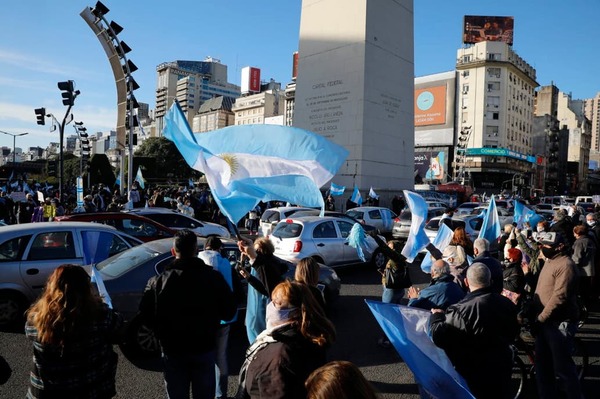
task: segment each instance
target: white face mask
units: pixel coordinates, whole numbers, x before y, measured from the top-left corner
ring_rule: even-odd
[[[592,226],[591,227],[595,226],[596,222],[595,220],[587,220],[587,222],[588,226]]]
[[[298,308],[294,307],[282,309],[278,309],[273,302],[269,302],[266,309],[266,328],[270,329],[275,326],[279,325],[291,319],[292,312],[296,311]]]
[[[542,232],[544,231],[544,227],[542,227],[538,226],[537,228],[537,232]]]

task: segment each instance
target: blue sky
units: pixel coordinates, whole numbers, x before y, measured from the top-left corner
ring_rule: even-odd
[[[82,120],[90,132],[114,130],[116,115],[116,93],[112,71],[98,40],[79,14],[86,7],[96,5],[92,0],[29,0],[4,3],[0,15],[1,36],[0,43],[0,130],[11,133],[30,132],[27,136],[17,138],[17,147],[42,146],[58,141],[58,132],[49,132],[49,126],[37,126],[33,109],[44,106],[61,120],[66,109],[62,104],[57,82],[72,79],[81,92],[73,109],[75,121]],[[201,60],[211,55],[228,66],[229,81],[239,84],[241,67],[252,66],[261,67],[263,80],[273,78],[284,85],[290,81],[292,53],[297,50],[301,0],[181,0],[177,2],[146,0],[103,0],[110,11],[106,17],[125,28],[119,35],[132,49],[128,56],[140,69],[133,74],[141,88],[135,92],[137,100],[154,106],[156,83],[156,66],[162,62],[178,60]],[[460,46],[463,15],[515,16],[514,50],[537,70],[537,80],[541,86],[553,83],[576,99],[593,97],[600,89],[597,17],[600,13],[600,0],[549,1],[545,0],[452,0],[414,0],[415,77],[454,69],[457,50]],[[0,146],[12,147],[13,138],[0,133]],[[74,134],[74,128],[67,126],[65,135]]]

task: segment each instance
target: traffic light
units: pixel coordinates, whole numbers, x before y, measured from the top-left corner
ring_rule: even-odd
[[[49,160],[48,163],[47,168],[48,166],[48,176],[56,176],[57,166],[57,161],[55,160]]]
[[[132,145],[136,146],[137,144],[137,134],[135,133],[133,134],[132,135]],[[125,141],[126,146],[129,146],[129,133],[127,132],[126,131],[125,138],[126,143]]]
[[[70,106],[74,105],[74,100],[76,95],[80,93],[74,91],[74,82],[71,80],[63,82],[58,82],[58,87],[61,91],[63,105]]]
[[[36,114],[37,122],[38,125],[45,125],[45,118],[46,112],[45,108],[39,108],[34,110],[35,114]]]

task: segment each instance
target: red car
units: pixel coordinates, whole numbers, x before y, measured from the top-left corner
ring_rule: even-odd
[[[170,228],[158,223],[151,219],[136,214],[116,212],[108,212],[104,213],[80,213],[56,217],[55,220],[60,221],[81,221],[99,223],[112,226],[118,230],[137,238],[142,241],[147,242],[164,238],[174,237],[176,230]]]

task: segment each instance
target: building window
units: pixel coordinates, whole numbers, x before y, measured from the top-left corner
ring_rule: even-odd
[[[496,91],[500,90],[500,82],[491,82],[487,84],[487,88],[488,92],[492,91]]]
[[[488,60],[501,60],[501,54],[499,53],[489,53],[488,56]]]
[[[499,108],[500,102],[500,97],[498,96],[488,96],[487,99],[487,105],[488,107]]]
[[[468,94],[469,90],[469,86],[468,84],[464,84],[462,88],[462,94]]]
[[[501,69],[499,68],[489,68],[487,69],[488,73],[488,76],[493,77],[500,78],[501,74]]]

